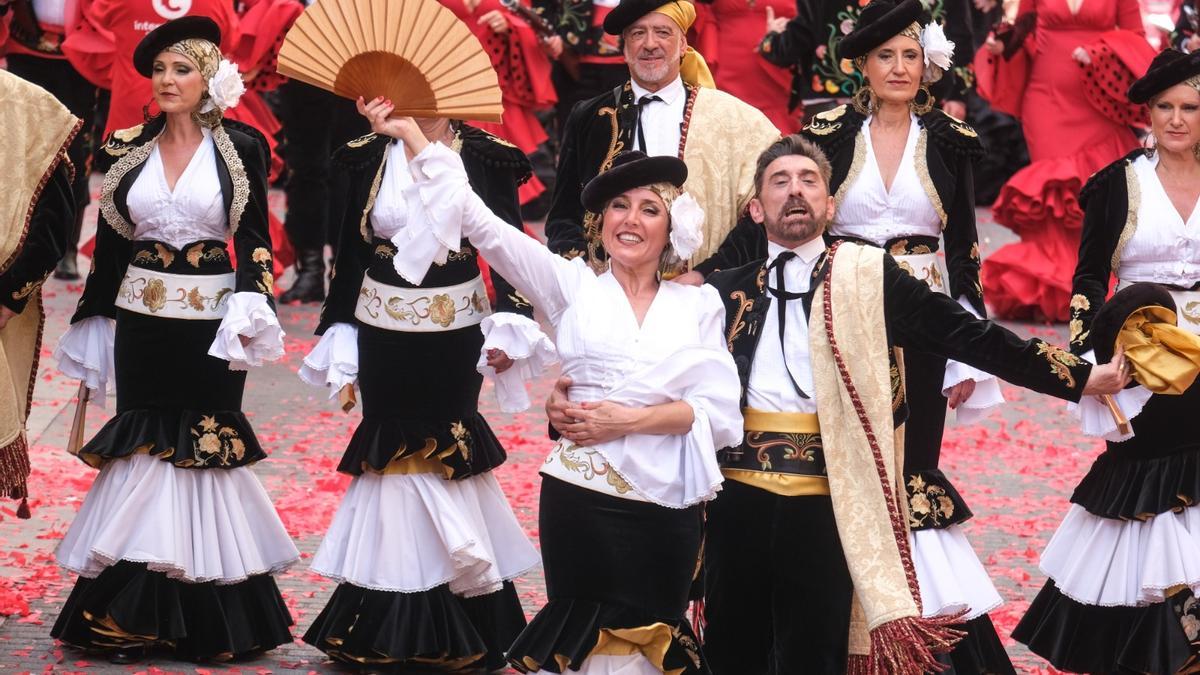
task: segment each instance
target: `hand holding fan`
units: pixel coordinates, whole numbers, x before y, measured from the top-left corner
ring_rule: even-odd
[[[384,97],[396,104],[393,116],[434,117],[500,122],[503,109],[497,75],[477,38],[451,11],[434,0],[319,0],[304,11],[287,34],[278,56],[278,72],[350,99]]]

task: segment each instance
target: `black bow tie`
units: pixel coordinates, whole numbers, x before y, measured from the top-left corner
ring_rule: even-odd
[[[803,391],[790,370],[785,347],[785,335],[787,308],[787,301],[804,300],[811,296],[811,292],[805,293],[787,292],[784,272],[787,263],[797,258],[796,254],[791,251],[784,251],[778,255],[768,268],[775,270],[775,288],[768,287],[768,291],[777,299],[779,336],[781,351],[784,357],[785,370],[797,394],[804,399],[810,399],[809,395]]]
[[[639,149],[644,153],[649,154],[647,150],[644,135],[642,121],[642,113],[645,106],[652,102],[663,102],[663,99],[657,95],[652,94],[643,96],[637,101],[636,137]]]

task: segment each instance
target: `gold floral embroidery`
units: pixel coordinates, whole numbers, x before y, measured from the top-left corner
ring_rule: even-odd
[[[150,263],[159,262],[165,270],[174,262],[175,254],[162,244],[156,242],[154,245],[155,252],[151,252],[146,250],[139,251],[134,257],[134,262],[145,262]]]
[[[1090,309],[1090,303],[1086,296],[1082,294],[1075,294],[1072,298],[1070,304],[1070,308],[1075,311],[1078,312],[1086,311]]]
[[[894,413],[900,409],[904,402],[904,386],[899,367],[896,361],[892,360],[889,369],[889,376],[891,385],[892,405],[892,412]]]
[[[974,261],[979,262],[981,259],[979,246],[977,242],[973,242],[970,250],[969,255],[970,259]]]
[[[378,136],[374,133],[369,133],[350,141],[346,145],[351,148],[356,149],[365,146],[374,140]]]
[[[202,241],[188,248],[185,257],[188,263],[195,268],[199,268],[202,261],[211,261],[226,259],[226,253],[224,249],[220,247],[214,247],[206,249],[205,245]]]
[[[782,454],[781,459],[808,462],[816,462],[816,451],[822,448],[821,437],[819,433],[778,433],[750,432],[746,438],[746,444],[757,452],[755,457],[763,471],[773,471],[773,466],[769,452],[776,448],[782,448]]]
[[[928,166],[927,149],[928,135],[926,130],[922,128],[918,135],[916,147],[914,152],[915,166],[922,187],[939,217],[943,230],[946,226],[948,218],[939,195],[930,175]]]
[[[1062,381],[1066,382],[1069,387],[1075,387],[1076,382],[1070,368],[1080,365],[1082,361],[1078,357],[1063,349],[1054,345],[1039,341],[1037,347],[1037,353],[1045,358],[1050,365],[1052,372]]]
[[[835,195],[835,200],[838,204],[843,203],[846,191],[852,186],[861,172],[865,162],[866,156],[866,148],[864,139],[861,131],[855,135],[853,152],[851,164],[842,183],[838,188]]]
[[[471,434],[462,423],[460,420],[452,423],[450,428],[451,434],[456,441],[452,449],[459,451],[464,460],[469,461],[471,455],[470,444],[472,440]]]
[[[1190,590],[1186,588],[1180,592],[1187,593],[1187,597],[1180,603],[1174,603],[1178,617],[1186,638],[1192,646],[1200,646],[1200,603]]]
[[[429,316],[431,321],[443,327],[448,327],[454,320],[456,313],[456,309],[454,301],[447,294],[438,294],[433,297],[429,305]]]
[[[1125,168],[1127,192],[1127,204],[1126,221],[1113,252],[1110,262],[1112,271],[1119,276],[1119,267],[1123,252],[1129,241],[1137,231],[1138,225],[1138,215],[1140,208],[1140,184],[1138,180],[1132,163],[1127,162]]]
[[[12,299],[18,301],[27,298],[35,293],[43,284],[45,279],[37,281],[30,281],[25,283],[19,290],[15,291],[11,294]]]
[[[739,290],[731,293],[730,298],[740,304],[731,323],[727,339],[728,350],[732,351],[734,342],[742,331],[746,329],[746,322],[742,319],[748,311],[752,310],[755,301],[748,299],[744,291]]]
[[[266,267],[270,266],[272,259],[271,253],[267,248],[259,247],[254,249],[251,257],[252,261],[262,266]]]
[[[166,290],[164,282],[160,279],[155,278],[148,281],[143,291],[142,298],[143,304],[152,312],[156,312],[162,309],[166,304]]]
[[[212,136],[214,144],[226,165],[232,182],[233,194],[228,215],[229,228],[231,233],[236,233],[242,216],[248,203],[250,194],[250,185],[243,162],[238,155],[232,141],[223,127],[218,126],[213,129]]]
[[[508,300],[513,303],[514,308],[524,308],[531,307],[531,303],[518,291],[515,291],[507,295]]]
[[[144,124],[140,124],[129,128],[116,130],[112,132],[112,137],[115,139],[124,143],[130,143],[137,139],[141,134],[144,128]]]
[[[391,246],[384,244],[376,245],[375,252],[376,256],[382,259],[390,259],[394,257],[396,251]]]
[[[237,430],[232,427],[220,425],[214,416],[206,415],[191,430],[197,460],[192,466],[205,466],[214,462],[221,465],[226,465],[245,458],[246,447]]]
[[[410,300],[397,296],[384,299],[375,288],[360,288],[359,295],[363,310],[373,319],[379,318],[380,309],[395,321],[404,321],[416,326],[427,320],[443,327],[449,327],[460,313],[465,312],[467,316],[488,312],[489,308],[485,297],[473,290],[470,295],[461,295],[461,305],[447,294],[437,294],[433,296],[423,296]]]
[[[255,282],[260,292],[267,294],[273,293],[273,286],[274,278],[272,272],[268,271],[263,271],[261,274],[261,280]]]
[[[696,669],[701,668],[700,648],[696,641],[691,637],[685,634],[679,626],[672,627],[672,636],[685,651]]]
[[[120,157],[105,174],[102,184],[99,205],[100,213],[108,224],[119,234],[127,239],[133,239],[133,227],[121,214],[114,201],[114,194],[121,180],[135,167],[145,162],[150,155],[155,145],[156,138],[135,147],[125,150]]]
[[[574,259],[584,255],[584,252],[576,248],[572,248],[560,254],[562,258],[569,260]]]
[[[1200,323],[1200,300],[1187,303],[1183,308],[1180,308],[1180,312],[1184,318],[1188,320],[1191,323]]]
[[[607,484],[611,486],[620,495],[627,494],[632,489],[628,482],[622,477],[610,466],[605,458],[594,450],[590,448],[563,443],[557,446],[557,458],[560,463],[567,471],[580,474],[585,481],[591,481],[599,477],[604,477]],[[553,453],[547,463],[551,462],[554,457]]]
[[[360,223],[360,233],[364,241],[370,243],[372,238],[370,232],[369,216],[377,198],[386,165],[387,153],[383,154],[369,190],[367,200],[362,211]]]
[[[1069,321],[1070,341],[1071,344],[1075,344],[1082,345],[1090,333],[1090,331],[1083,331],[1083,322],[1079,319],[1073,319]]]
[[[950,125],[954,130],[965,136],[972,138],[978,138],[978,133],[966,123],[957,120],[953,120]]]
[[[939,526],[953,518],[956,509],[953,501],[942,486],[934,484],[928,484],[919,474],[913,476],[907,484],[909,496],[909,521],[910,527]]]

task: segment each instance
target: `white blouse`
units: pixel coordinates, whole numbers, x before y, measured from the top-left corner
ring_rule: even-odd
[[[469,187],[460,156],[434,142],[413,159],[411,165],[422,205],[438,205],[410,212],[410,228],[417,217],[427,222],[420,228],[445,251],[457,249],[464,234],[498,272],[545,314],[557,331],[557,344],[563,374],[573,379],[568,398],[577,402],[607,400],[640,408],[680,400],[689,402],[695,417],[689,433],[679,435],[632,434],[593,447],[642,499],[667,507],[682,508],[714,497],[722,480],[715,450],[741,442],[740,380],[724,340],[724,308],[716,289],[662,282],[640,326],[622,289],[610,271],[596,276],[581,259],[566,261],[493,214]]]
[[[382,238],[391,239],[406,226],[408,219],[408,206],[404,191],[414,183],[403,143],[398,141],[389,144],[385,161],[384,171],[372,210],[369,217],[374,233]]]
[[[886,189],[872,145],[869,116],[859,131],[866,148],[866,157],[858,177],[843,193],[830,228],[831,234],[838,236],[852,236],[883,246],[888,240],[901,237],[922,236],[941,237],[942,222],[920,181],[916,168],[916,148],[921,129],[916,116],[911,116],[910,128],[901,160],[890,190]]]
[[[129,190],[127,204],[134,227],[134,239],[162,241],[177,249],[201,239],[225,240],[226,236],[228,216],[225,208],[216,165],[215,148],[210,130],[202,129],[204,139],[196,150],[172,191],[167,182],[160,150],[157,142],[138,176]]]
[[[1186,222],[1176,210],[1157,175],[1158,155],[1151,157],[1138,157],[1133,163],[1141,193],[1136,230],[1123,249],[1116,275],[1123,283],[1140,282],[1152,282],[1188,288],[1200,280],[1200,203],[1194,206]]]

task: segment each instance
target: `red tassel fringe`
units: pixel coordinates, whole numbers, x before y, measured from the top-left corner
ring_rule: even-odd
[[[935,654],[949,653],[966,633],[950,626],[962,622],[961,614],[932,618],[909,617],[887,622],[870,631],[871,649],[867,674],[872,675],[919,675],[932,672],[940,672],[947,667],[936,660]]]
[[[870,657],[865,655],[850,654],[847,665],[846,675],[870,675]]]

